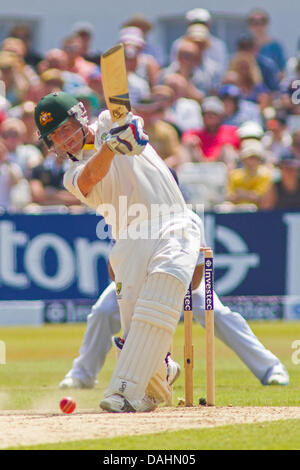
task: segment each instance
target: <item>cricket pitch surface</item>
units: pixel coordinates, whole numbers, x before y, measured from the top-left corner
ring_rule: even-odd
[[[187,429],[206,428],[228,425],[265,422],[288,419],[300,419],[300,407],[212,407],[201,406],[188,408],[182,407],[171,407],[159,408],[152,412],[146,413],[111,414],[97,410],[76,410],[72,415],[64,415],[59,412],[34,410],[0,411],[0,448],[35,445],[39,444],[54,443],[88,439],[112,438],[119,436],[148,434]]]

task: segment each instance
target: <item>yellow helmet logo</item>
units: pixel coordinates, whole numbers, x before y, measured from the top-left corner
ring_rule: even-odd
[[[54,120],[50,112],[46,112],[44,111],[40,113],[39,120],[41,125],[44,126],[48,123]]]

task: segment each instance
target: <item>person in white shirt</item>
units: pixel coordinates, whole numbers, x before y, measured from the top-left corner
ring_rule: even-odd
[[[13,208],[11,193],[12,188],[20,182],[23,176],[21,168],[15,163],[8,161],[8,150],[3,140],[0,138],[0,208],[9,211]]]
[[[41,152],[35,145],[29,144],[24,144],[26,137],[26,126],[22,120],[14,117],[8,117],[2,124],[0,134],[4,140],[9,153],[9,160],[20,166],[25,177],[28,177],[32,168],[39,164],[44,160]]]
[[[176,73],[165,76],[164,84],[171,88],[175,92],[170,106],[165,115],[165,119],[176,126],[179,130],[182,133],[187,130],[203,128],[203,123],[201,107],[197,101],[187,97],[189,84],[187,79],[182,75]]]
[[[228,49],[225,42],[221,39],[217,37],[210,32],[210,45],[206,50],[204,54],[204,59],[209,59],[216,63],[220,66],[222,75],[226,72],[228,66],[229,60],[229,54]],[[185,16],[188,26],[199,24],[197,25],[205,25],[210,31],[211,29],[212,17],[208,10],[201,8],[195,8],[187,12]],[[171,47],[170,58],[171,61],[175,60],[177,53],[178,46],[182,37],[180,37],[174,41]]]
[[[196,89],[199,93],[192,93],[189,89],[189,97],[201,102],[204,96],[211,94],[217,91],[221,83],[222,75],[222,71],[219,63],[210,58],[205,56],[205,52],[209,46],[210,42],[210,35],[207,26],[196,24],[188,27],[185,37],[179,39],[176,57],[168,67],[164,68],[161,72],[160,81],[163,81],[166,76],[171,73],[179,73],[185,77]]]
[[[108,111],[101,112],[95,125],[89,127],[84,106],[70,95],[62,92],[48,95],[41,99],[35,110],[35,119],[42,138],[48,146],[69,157],[73,162],[64,177],[64,186],[81,201],[104,216],[108,224],[112,225],[112,233],[116,242],[110,254],[110,262],[115,275],[123,334],[125,341],[109,385],[100,404],[101,409],[111,412],[153,411],[159,401],[167,401],[170,393],[166,378],[167,374],[165,359],[170,347],[175,329],[179,320],[185,294],[190,284],[198,256],[201,241],[199,229],[188,213],[183,197],[167,167],[149,143],[142,127],[141,119],[129,113],[125,124],[120,126],[113,125]],[[84,149],[85,145],[94,146],[92,157],[85,159]],[[145,392],[151,386],[151,395]]]

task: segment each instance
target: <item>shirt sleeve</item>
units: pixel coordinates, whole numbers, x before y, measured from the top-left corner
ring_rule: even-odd
[[[96,210],[101,202],[99,196],[98,185],[102,186],[100,181],[90,192],[86,197],[82,194],[78,186],[77,180],[86,163],[87,162],[79,162],[73,164],[65,174],[63,183],[66,189],[83,203],[92,208]]]
[[[200,230],[201,238],[201,245],[198,257],[196,264],[196,266],[203,265],[204,265],[205,259],[204,251],[201,250],[202,247],[203,249],[206,245],[205,234],[204,229],[204,225],[200,217],[198,217],[199,221],[198,225]]]
[[[201,241],[200,245],[202,248],[206,246],[205,234],[203,221],[202,220],[199,215],[195,213],[192,211],[190,211],[190,215],[192,219],[197,225],[199,229],[200,233],[200,241]],[[196,264],[196,266],[200,265],[204,265],[204,252],[200,250]]]

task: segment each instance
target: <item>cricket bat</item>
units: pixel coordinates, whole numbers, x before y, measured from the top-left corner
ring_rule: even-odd
[[[126,69],[124,49],[123,44],[118,44],[102,54],[100,61],[102,82],[106,104],[111,116],[113,122],[117,122],[121,125],[125,123],[127,113],[131,111],[131,107],[129,98],[127,74]]]

